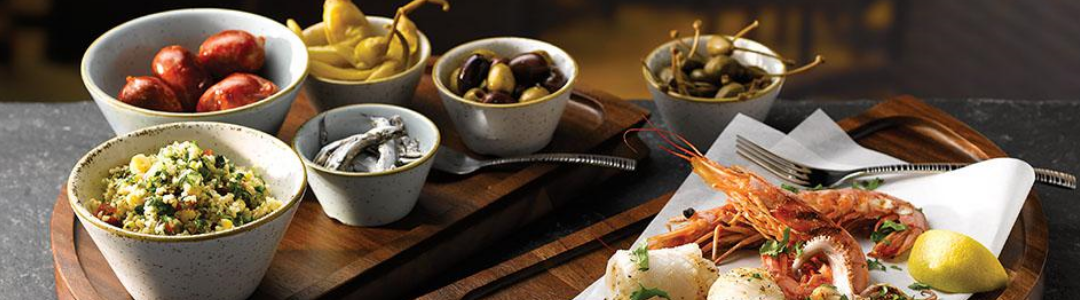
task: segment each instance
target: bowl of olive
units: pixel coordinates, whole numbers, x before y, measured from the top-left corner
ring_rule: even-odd
[[[695,145],[706,147],[710,146],[733,118],[740,113],[762,121],[766,117],[788,76],[808,70],[824,62],[820,56],[812,63],[790,70],[791,61],[783,58],[764,45],[741,36],[758,26],[756,21],[735,35],[700,35],[700,22],[694,22],[695,33],[693,37],[679,38],[677,31],[672,31],[673,40],[654,49],[643,61],[642,72],[650,91],[661,115],[673,130]]]
[[[436,62],[433,72],[434,81],[445,108],[466,146],[477,153],[499,156],[509,156],[533,153],[543,148],[550,142],[566,105],[569,100],[578,71],[576,63],[564,50],[545,42],[531,39],[514,37],[499,37],[479,40],[467,43],[450,50]]]

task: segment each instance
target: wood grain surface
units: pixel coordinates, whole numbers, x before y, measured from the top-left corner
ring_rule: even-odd
[[[492,299],[570,299],[603,275],[608,258],[618,249],[627,249],[644,227],[631,234],[612,240],[602,238],[620,229],[633,226],[656,215],[672,194],[668,194],[581,230],[423,296],[425,300],[471,299],[482,290]],[[859,115],[839,121],[838,124],[863,146],[911,162],[973,162],[1007,155],[988,139],[961,122],[913,97],[901,96],[884,102]],[[974,295],[971,299],[1041,299],[1041,277],[1048,250],[1047,223],[1039,200],[1033,189],[1027,199],[999,257],[1009,274],[1010,281],[1006,289]],[[610,247],[597,248],[561,264],[548,263],[549,259],[598,239]],[[496,281],[524,269],[542,264],[547,271],[510,283]],[[494,290],[493,285],[503,285]]]
[[[467,176],[453,176],[433,171],[424,187],[417,207],[404,219],[386,226],[365,228],[346,226],[326,216],[311,192],[307,193],[253,299],[317,299],[349,296],[370,299],[384,299],[400,296],[474,251],[554,209],[588,186],[615,175],[618,171],[588,167],[533,164],[524,167],[486,170]],[[609,154],[640,159],[648,153],[629,151],[622,141],[622,131],[643,123],[648,114],[646,110],[603,92],[579,87],[574,92],[552,142],[543,152],[587,152]],[[55,206],[51,222],[51,244],[57,276],[57,292],[60,299],[131,299],[89,236],[72,213],[65,193],[61,192]],[[426,115],[438,125],[443,136],[443,146],[465,150],[445,111],[430,78],[425,76],[410,107]],[[278,137],[289,142],[300,125],[316,113],[302,96],[293,106]]]

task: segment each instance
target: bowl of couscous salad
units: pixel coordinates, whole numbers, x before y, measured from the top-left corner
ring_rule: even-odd
[[[73,210],[127,290],[135,299],[245,299],[253,292],[264,275],[305,191],[306,171],[297,153],[275,137],[247,127],[214,122],[185,122],[148,127],[112,139],[92,150],[77,163],[70,176],[67,190]]]

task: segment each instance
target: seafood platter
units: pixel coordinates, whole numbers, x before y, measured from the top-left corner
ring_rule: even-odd
[[[715,191],[694,173],[679,190],[662,196],[514,258],[425,295],[419,299],[517,298],[541,293],[541,298],[562,299],[640,299],[642,293],[650,293],[659,300],[661,292],[671,299],[788,299],[783,293],[806,291],[802,276],[783,280],[791,288],[782,287],[769,264],[776,247],[766,239],[751,243],[736,229],[728,231],[731,241],[725,241],[722,233],[720,242],[729,245],[745,244],[743,250],[729,251],[732,246],[713,248],[713,240],[707,234],[717,231],[715,224],[705,231],[691,222],[726,211],[723,192]],[[847,252],[861,260],[837,257],[836,264],[847,271],[864,268],[869,290],[846,298],[895,299],[1030,299],[1039,297],[1042,267],[1046,260],[1047,244],[1046,220],[1038,197],[1021,183],[1018,188],[998,188],[993,192],[1012,191],[1016,207],[1015,222],[1003,218],[1001,227],[985,226],[983,232],[1002,247],[996,255],[1008,275],[1005,287],[976,293],[950,293],[927,287],[911,277],[908,271],[913,267],[911,251],[894,259],[874,259],[869,253],[879,254],[869,229],[851,231],[861,252]],[[817,119],[817,124],[840,125],[833,132],[862,147],[858,152],[881,154],[912,162],[939,161],[977,161],[1006,156],[1004,152],[980,134],[950,116],[911,97],[900,97],[882,103],[861,114],[834,123],[826,117]],[[934,198],[934,191],[908,198],[907,179],[887,178],[872,191],[860,184],[856,189],[800,190],[799,193],[833,193],[884,194],[893,199],[911,199],[912,205],[924,197]],[[843,288],[854,294],[856,289],[844,278],[833,277],[822,287],[809,290],[811,299],[834,292],[832,299],[845,299],[844,295],[833,290]],[[938,222],[935,218],[953,207],[923,203],[923,212],[930,229],[955,228],[957,221]],[[953,218],[989,218],[986,210],[967,208]],[[751,178],[768,178],[763,186],[772,186],[776,178],[763,171],[750,171],[745,175]],[[786,139],[783,133],[769,129],[759,139],[777,141]],[[710,150],[705,159],[719,157],[740,162],[722,151]],[[825,249],[816,249],[835,255],[835,244],[821,240]],[[688,243],[672,242],[674,247],[652,245],[683,237]],[[943,182],[948,186],[962,186],[958,176]],[[981,226],[995,221],[980,219],[974,225]],[[1014,179],[1001,175],[1001,186]],[[614,288],[628,286],[631,291],[622,293]],[[648,270],[640,270],[645,257],[648,261]],[[951,195],[975,195],[966,190]],[[967,177],[977,177],[981,175],[955,173]],[[761,123],[743,122],[760,128]]]
[[[752,165],[763,159],[735,157],[734,134],[767,114],[787,78],[824,64],[822,55],[801,65],[744,36],[759,25],[756,21],[733,35],[703,34],[697,21],[691,38],[677,33],[640,62],[645,81],[670,129],[654,127],[644,109],[578,82],[579,66],[570,53],[548,42],[521,37],[495,37],[464,43],[434,58],[429,39],[408,15],[427,6],[450,12],[447,0],[411,0],[389,17],[368,16],[351,0],[325,0],[321,22],[307,25],[226,9],[183,9],[142,16],[108,31],[86,49],[81,68],[84,83],[116,136],[91,150],[74,167],[57,200],[50,225],[58,294],[63,299],[173,299],[474,298],[477,286],[510,295],[536,278],[554,277],[572,293],[549,298],[612,299],[911,299],[1024,298],[1032,292],[1045,261],[1046,229],[1037,198],[1029,190],[1035,175],[1028,164],[1004,157],[935,176],[865,178],[837,185],[792,186]],[[604,180],[626,172],[648,155],[639,135],[651,135],[657,148],[691,166],[694,173],[674,195],[657,199],[511,261],[508,269],[488,270],[428,295],[420,295],[420,285]],[[998,148],[957,121],[912,99],[891,100],[839,125],[850,132],[898,116],[919,119],[944,132],[884,132],[862,140],[880,153],[846,142],[882,163],[958,160],[942,153],[966,153],[976,161],[1005,156]],[[820,123],[809,134],[848,136],[823,114],[810,116]],[[966,188],[979,173],[995,186],[964,194],[949,187]],[[496,279],[513,269],[538,271],[514,281]],[[571,277],[551,275],[564,266],[586,271]],[[484,167],[523,160],[541,162],[504,168]],[[1001,204],[969,210],[976,199]],[[607,164],[594,160],[602,155],[628,164]],[[466,171],[448,170],[468,163],[480,165]],[[542,259],[554,251],[559,263]],[[921,143],[895,143],[913,137]]]

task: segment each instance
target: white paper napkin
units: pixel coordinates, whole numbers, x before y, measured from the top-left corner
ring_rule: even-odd
[[[878,190],[903,199],[923,209],[932,228],[952,230],[966,234],[987,246],[995,255],[999,254],[1004,244],[1034,181],[1034,173],[1029,165],[1017,159],[1004,158],[988,160],[953,172],[923,176],[899,175],[880,176],[886,181]],[[899,159],[859,146],[823,111],[817,110],[787,135],[779,131],[744,115],[737,116],[708,150],[706,157],[726,165],[738,165],[746,167],[777,185],[784,181],[735,154],[735,137],[740,135],[784,157],[816,167],[839,169],[848,169],[878,165],[904,163]],[[647,237],[666,232],[665,222],[690,207],[701,210],[723,205],[727,198],[723,193],[710,189],[696,174],[691,174],[634,244],[641,243]],[[907,274],[906,263],[884,263],[890,266],[895,265],[903,270],[871,271],[871,283],[888,282],[914,295],[907,287],[915,281]],[[738,255],[731,261],[720,266],[721,273],[737,267],[760,267],[761,263],[756,251],[750,250]],[[597,280],[574,299],[605,299],[608,293],[601,280]],[[939,294],[943,300],[967,299],[971,294]],[[857,237],[866,251],[873,243],[865,237]]]

